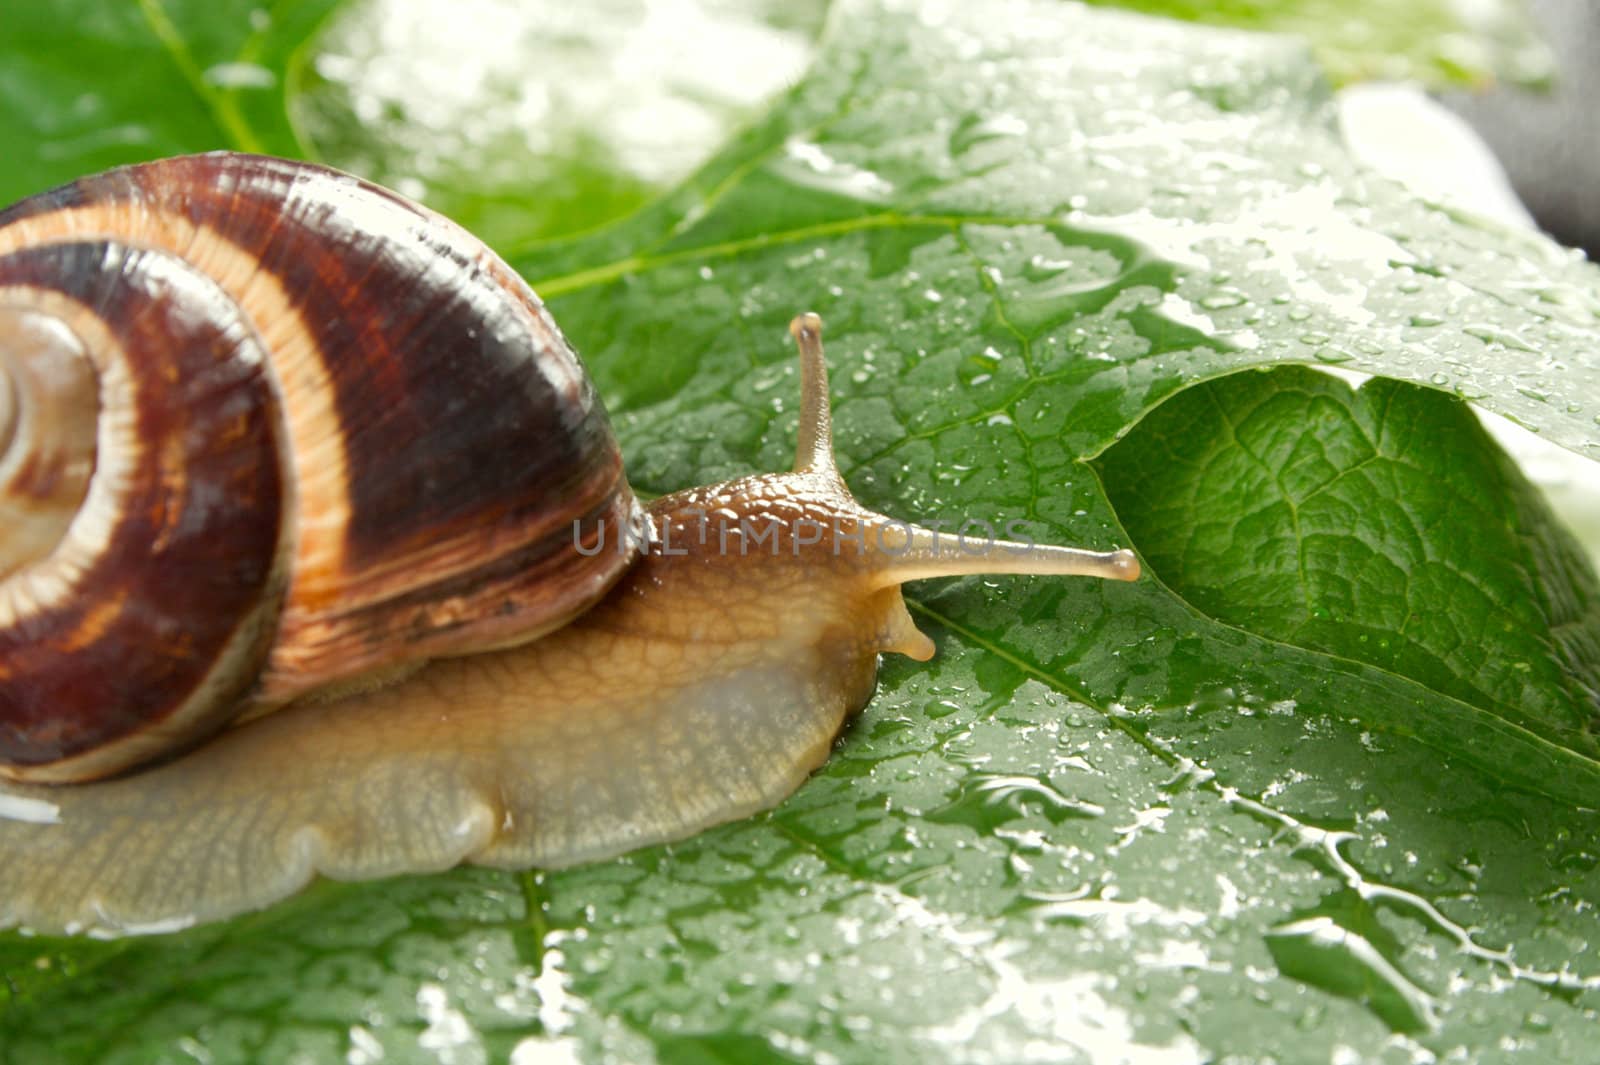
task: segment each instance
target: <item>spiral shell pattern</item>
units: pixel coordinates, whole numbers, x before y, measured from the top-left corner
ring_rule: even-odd
[[[423,661],[532,639],[589,607],[632,562],[640,545],[615,533],[642,526],[605,413],[576,355],[532,291],[486,247],[452,223],[383,189],[317,165],[218,152],[114,170],[41,194],[0,213],[0,775],[33,780],[93,779],[173,751],[226,724],[313,692],[374,683]]]

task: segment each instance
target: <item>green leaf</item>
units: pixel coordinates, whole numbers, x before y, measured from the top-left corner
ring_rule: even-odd
[[[1217,25],[1302,35],[1314,44],[1319,60],[1338,84],[1371,80],[1418,81],[1434,85],[1462,84],[1483,86],[1499,79],[1534,85],[1548,80],[1553,74],[1552,57],[1537,35],[1523,4],[1508,0],[1468,5],[1444,0],[1419,0],[1401,5],[1377,0],[1143,0],[1091,0],[1106,5]]]
[[[1579,547],[1552,516],[1542,499],[1461,403],[1410,385],[1375,378],[1357,393],[1335,378],[1302,368],[1196,385],[1157,409],[1102,458],[1100,466],[1113,505],[1157,576],[1196,607],[1219,620],[1275,640],[1373,665],[1488,712],[1593,758],[1600,753],[1594,734],[1600,688],[1600,588]]]
[[[639,2],[522,5],[491,2],[435,4],[432,18],[418,18],[415,0],[367,0],[347,5],[319,41],[314,72],[294,107],[301,124],[327,161],[407,192],[505,247],[537,238],[583,231],[631,212],[676,185],[803,73],[826,14],[826,0],[732,4],[699,0],[663,5]]]
[[[1521,703],[1470,700],[1376,664],[1246,631],[1265,599],[1186,585],[968,580],[913,590],[913,608],[941,647],[933,664],[886,661],[878,694],[824,769],[777,811],[614,861],[543,876],[466,871],[362,885],[322,884],[293,901],[228,924],[113,944],[0,936],[0,1062],[182,1060],[1055,1061],[1589,1060],[1600,993],[1600,768]],[[1041,2],[908,3],[840,6],[804,81],[686,182],[635,216],[577,240],[504,247],[547,297],[608,396],[635,483],[652,492],[783,463],[792,444],[795,377],[783,322],[807,304],[827,318],[845,476],[866,504],[910,518],[1024,520],[1060,542],[1139,545],[1162,578],[1178,573],[1126,503],[1127,524],[1098,472],[1152,445],[1196,384],[1235,404],[1265,384],[1244,368],[1327,361],[1465,396],[1595,456],[1600,274],[1549,243],[1421,201],[1349,160],[1309,55],[1294,43]],[[1529,562],[1521,607],[1567,592],[1546,563],[1566,550],[1491,451],[1456,440],[1403,449],[1452,484],[1513,501],[1497,518],[1464,508],[1463,540],[1515,544]],[[140,146],[162,152],[218,144],[210,108],[171,59],[129,113],[194,111],[191,130]],[[67,177],[51,132],[0,126],[20,170]],[[90,71],[39,90],[59,104],[113,76]],[[1420,417],[1453,418],[1454,406],[1411,389]],[[1594,656],[1574,638],[1571,667],[1546,676],[1585,676]],[[1539,692],[1554,712],[1577,701],[1566,681]],[[1347,427],[1373,417],[1361,394],[1341,401]],[[5,50],[0,78],[35,69]],[[1252,564],[1269,544],[1237,549]]]
[[[0,202],[8,202],[65,180],[121,163],[188,152],[223,148],[303,156],[308,148],[294,133],[285,102],[301,70],[299,50],[339,0],[269,0],[252,4],[219,4],[203,0],[135,0],[116,4],[92,0],[63,0],[46,4],[14,4],[4,13],[0,57],[0,143],[8,148],[0,175]]]

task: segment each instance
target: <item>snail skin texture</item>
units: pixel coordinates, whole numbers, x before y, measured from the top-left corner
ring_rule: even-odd
[[[165,931],[269,905],[319,876],[362,879],[446,869],[464,862],[507,868],[570,866],[676,838],[777,805],[823,761],[846,720],[869,700],[881,652],[931,657],[900,596],[903,581],[973,573],[1083,574],[1132,581],[1140,569],[1132,554],[941,537],[858,506],[834,465],[820,319],[803,313],[790,326],[800,350],[802,398],[795,469],[674,493],[641,507],[627,486],[613,435],[582,366],[538,300],[505,264],[455,225],[384,190],[319,166],[223,153],[144,164],[85,179],[0,212],[0,927],[99,933]]]

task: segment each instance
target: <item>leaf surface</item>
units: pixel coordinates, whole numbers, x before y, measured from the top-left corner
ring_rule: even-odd
[[[1313,42],[1318,58],[1338,84],[1356,81],[1418,81],[1435,85],[1464,83],[1481,87],[1498,79],[1537,84],[1552,76],[1551,56],[1534,31],[1524,5],[1506,2],[1465,5],[1443,0],[1422,0],[1402,5],[1363,0],[1352,3],[1331,0],[1093,0],[1126,9],[1232,27],[1303,35]]]
[[[1197,385],[1161,406],[1103,458],[1100,468],[1117,511],[1157,574],[1192,605],[1216,618],[1275,640],[1376,666],[1543,735],[1593,759],[1599,660],[1596,580],[1575,541],[1552,519],[1544,502],[1464,406],[1414,386],[1376,378],[1357,393],[1336,378],[1307,369],[1287,368]]]
[[[686,182],[634,217],[574,240],[503,246],[551,303],[608,397],[636,485],[653,492],[786,463],[797,387],[783,322],[808,305],[828,320],[841,462],[863,503],[923,521],[1022,520],[1061,543],[1140,546],[1158,576],[1130,586],[1053,580],[970,580],[913,589],[913,609],[941,646],[933,664],[886,661],[879,693],[822,771],[777,811],[675,845],[545,877],[473,871],[365,885],[323,884],[289,903],[225,925],[111,944],[0,935],[0,1060],[312,1060],[926,1061],[1503,1060],[1586,1061],[1599,1002],[1600,770],[1586,748],[1481,676],[1462,689],[1315,641],[1262,633],[1273,589],[1231,588],[1217,566],[1261,563],[1270,535],[1205,569],[1169,543],[1168,500],[1123,501],[1124,479],[1180,474],[1153,468],[1198,385],[1237,407],[1279,376],[1238,375],[1245,368],[1328,362],[1406,381],[1417,424],[1459,425],[1461,395],[1595,456],[1600,276],[1557,247],[1423,201],[1353,165],[1336,133],[1325,88],[1301,45],[1056,3],[840,5],[804,80]],[[1474,545],[1517,544],[1528,561],[1518,607],[1554,602],[1568,545],[1482,442],[1417,441],[1399,451],[1466,491],[1497,491],[1512,509],[1468,508]],[[1569,712],[1594,660],[1583,639],[1535,681],[1552,714]],[[190,102],[183,129],[138,142],[152,153],[230,144],[209,106]],[[94,152],[51,163],[52,133],[9,127],[42,182],[87,168]],[[1371,400],[1317,382],[1339,440],[1374,428]],[[195,28],[189,49],[211,64],[240,46]],[[1374,485],[1368,501],[1401,508],[1429,502]],[[178,106],[193,84],[161,78]],[[30,68],[6,52],[0,77]]]

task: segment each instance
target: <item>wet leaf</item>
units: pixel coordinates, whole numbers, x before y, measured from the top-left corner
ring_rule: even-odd
[[[1375,378],[1357,393],[1339,379],[1307,369],[1286,368],[1195,386],[1162,405],[1101,459],[1100,468],[1116,510],[1158,577],[1197,608],[1222,621],[1276,640],[1377,667],[1474,706],[1594,759],[1600,681],[1600,589],[1578,546],[1463,404],[1415,386]]]
[[[827,11],[825,0],[691,0],[669,4],[624,0],[569,5],[520,3],[515,0],[433,0],[364,0],[346,5],[321,36],[294,114],[325,160],[421,199],[504,248],[529,239],[583,231],[630,212],[679,183],[805,70]]]
[[[126,162],[218,148],[303,156],[308,148],[293,132],[286,103],[300,72],[300,48],[341,0],[265,0],[251,4],[218,4],[202,0],[135,0],[111,4],[98,0],[63,0],[46,4],[15,4],[4,11],[0,46],[0,145],[7,146],[0,174],[0,201],[11,201],[64,180]]]
[[[1314,44],[1318,56],[1336,82],[1383,80],[1483,86],[1497,80],[1534,84],[1550,79],[1553,69],[1550,53],[1539,40],[1524,5],[1506,0],[1488,3],[1463,4],[1447,0],[1421,0],[1403,5],[1370,0],[1355,3],[1321,0],[1093,0],[1111,6],[1216,25],[1303,35]]]
[[[1059,580],[962,581],[913,590],[914,610],[941,646],[933,664],[886,661],[879,693],[823,770],[778,810],[672,846],[549,876],[466,872],[364,885],[323,884],[291,902],[229,924],[111,944],[0,935],[0,1060],[328,1060],[837,1061],[1588,1060],[1600,991],[1593,944],[1600,939],[1600,769],[1585,750],[1500,693],[1483,702],[1377,663],[1248,631],[1272,598],[1172,563],[1159,523],[1102,480],[1120,461],[1142,476],[1196,384],[1237,405],[1275,380],[1235,372],[1287,363],[1335,363],[1472,399],[1595,456],[1600,274],[1556,247],[1425,202],[1354,166],[1336,134],[1325,88],[1300,45],[1049,3],[904,4],[836,9],[806,79],[685,183],[632,218],[580,239],[509,249],[584,353],[614,412],[635,483],[654,492],[786,461],[797,388],[783,322],[805,304],[827,318],[845,476],[867,505],[922,520],[1026,520],[1042,539],[1144,548],[1159,577],[1117,587]],[[1528,539],[1567,551],[1490,451],[1447,441],[1404,450],[1465,491],[1497,489],[1513,509],[1477,514],[1456,542],[1520,544],[1529,560],[1524,603],[1563,591]],[[69,176],[49,129],[0,127],[35,175]],[[188,129],[140,144],[155,151],[215,146],[220,127],[200,105]],[[1418,421],[1459,417],[1450,398],[1409,388]],[[1582,699],[1559,664],[1544,691],[1553,713]],[[1358,429],[1371,404],[1319,385]],[[155,77],[178,114],[193,88]],[[1232,561],[1254,567],[1273,543],[1264,535]],[[25,68],[7,52],[0,79]]]

